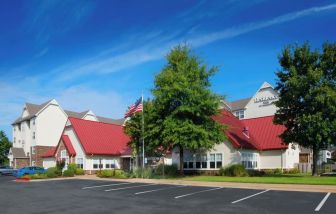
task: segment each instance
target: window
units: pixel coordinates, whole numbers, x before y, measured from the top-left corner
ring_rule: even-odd
[[[202,168],[207,168],[207,155],[205,154],[201,156],[203,157],[201,158],[202,160]]]
[[[35,132],[32,133],[32,138],[35,139]]]
[[[35,125],[35,119],[36,118],[32,119],[32,125]]]
[[[22,140],[22,148],[26,147],[25,146],[25,142],[26,141]]]
[[[184,168],[194,169],[192,168],[194,168],[194,164],[193,157],[191,154],[188,154],[184,156]]]
[[[200,169],[201,167],[201,155],[200,154],[196,154],[196,169]]]
[[[78,158],[77,157],[76,162],[77,167],[83,169],[83,158]]]
[[[13,141],[15,145],[16,141],[16,138],[14,136],[14,141]]]
[[[219,153],[217,154],[216,155],[216,168],[218,168],[222,167],[222,155],[223,154]]]
[[[21,123],[21,130],[24,131],[25,130],[24,127],[24,123],[25,122]]]
[[[61,157],[62,159],[66,158],[67,154],[66,150],[61,150]]]
[[[99,160],[97,159],[93,159],[93,169],[98,169],[99,165]]]
[[[115,164],[115,160],[105,160],[105,167],[106,169],[115,168],[116,167]]]
[[[32,146],[31,149],[31,154],[35,154],[35,146]]]
[[[209,163],[210,161],[210,168],[215,168],[215,154],[210,154]]]
[[[235,112],[235,116],[239,119],[243,119],[244,117],[244,110],[240,110]]]
[[[258,154],[254,153],[244,153],[240,154],[242,155],[242,165],[247,169],[253,169],[258,167]]]

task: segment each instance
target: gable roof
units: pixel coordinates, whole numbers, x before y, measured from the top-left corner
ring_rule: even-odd
[[[62,141],[64,144],[67,150],[69,156],[76,156],[76,153],[74,148],[68,135],[62,135],[61,140],[62,138]]]
[[[274,116],[266,116],[264,117],[245,119],[241,120],[244,125],[248,128],[250,135],[251,136],[255,139],[259,146],[261,150],[263,150],[287,149],[288,145],[284,144],[282,140],[279,136],[280,135],[284,132],[285,128],[285,127],[281,125],[277,125],[273,124],[273,120]]]
[[[244,109],[250,100],[252,98],[244,98],[246,99],[242,99],[234,101],[230,103],[231,109],[232,111],[241,110],[239,109]]]
[[[125,120],[124,118],[118,119],[114,119],[98,116],[97,115],[97,120],[98,118],[99,122],[108,123],[112,124],[123,125]]]
[[[14,158],[28,158],[28,155],[27,157],[23,149],[24,148],[20,148],[12,147],[11,150],[13,157]]]
[[[47,152],[40,156],[43,158],[55,157],[56,152],[56,148],[58,147],[54,147],[50,148],[50,149],[46,151]]]
[[[53,100],[50,100],[46,102],[39,105],[38,104],[26,103],[25,102],[25,106],[28,112],[28,116],[24,117],[19,117],[11,124],[14,125],[24,121],[31,119],[36,116],[39,111],[40,111]],[[66,110],[64,110],[64,111],[68,117],[80,118],[81,119],[88,113],[90,112],[93,113],[89,110],[87,110],[82,112],[78,112]],[[101,122],[115,124],[121,125],[124,123],[124,119],[114,119],[98,116],[96,116],[99,121]]]
[[[226,110],[222,110],[220,114],[214,117],[214,120],[222,124],[227,126],[227,129],[224,131],[229,140],[233,145],[235,148],[239,148],[250,149],[258,150],[259,148],[253,137],[245,135],[243,132],[244,128],[244,124],[230,112]]]
[[[124,127],[119,125],[112,124],[93,121],[74,118],[70,117],[69,120],[73,129],[77,136],[84,150],[87,155],[120,155],[124,153],[128,150],[128,143],[130,139],[124,132]]]

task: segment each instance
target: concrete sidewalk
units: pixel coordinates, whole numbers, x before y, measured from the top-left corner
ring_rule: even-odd
[[[285,191],[291,191],[312,192],[327,192],[336,193],[336,185],[314,185],[292,184],[267,184],[245,183],[221,182],[206,182],[192,181],[168,179],[141,179],[137,178],[129,179],[123,179],[101,178],[97,177],[94,175],[87,175],[83,176],[79,176],[74,178],[79,179],[95,180],[114,181],[118,181],[138,183],[155,183],[159,184],[182,185],[198,186],[213,187],[223,187],[230,188],[253,189],[265,189]]]

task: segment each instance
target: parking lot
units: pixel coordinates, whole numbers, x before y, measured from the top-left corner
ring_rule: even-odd
[[[245,189],[210,187],[201,187],[182,185],[174,185],[120,182],[111,181],[77,180],[48,181],[20,183],[14,182],[12,177],[2,176],[0,179],[0,200],[1,214],[8,213],[126,213],[220,213],[335,213],[336,207],[336,194],[320,193],[296,192],[276,191],[264,189],[257,190],[253,189]]]

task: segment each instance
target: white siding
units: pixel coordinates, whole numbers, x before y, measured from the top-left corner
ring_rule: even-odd
[[[36,119],[35,125],[36,127],[36,145],[41,146],[55,146],[57,145],[64,128],[64,126],[67,120],[67,117],[59,106],[55,104],[49,104],[45,109],[41,111],[41,112]]]
[[[278,95],[276,91],[272,88],[270,87],[268,88],[262,89],[257,92],[248,103],[246,106],[246,109],[244,115],[244,119],[261,117],[274,115],[276,111],[276,106],[272,103],[278,99]],[[264,103],[260,100],[263,99],[275,99],[273,100],[268,101],[269,104]]]
[[[55,158],[44,158],[43,161],[43,166],[46,170],[47,169],[51,167],[55,167],[56,166],[56,162]]]

